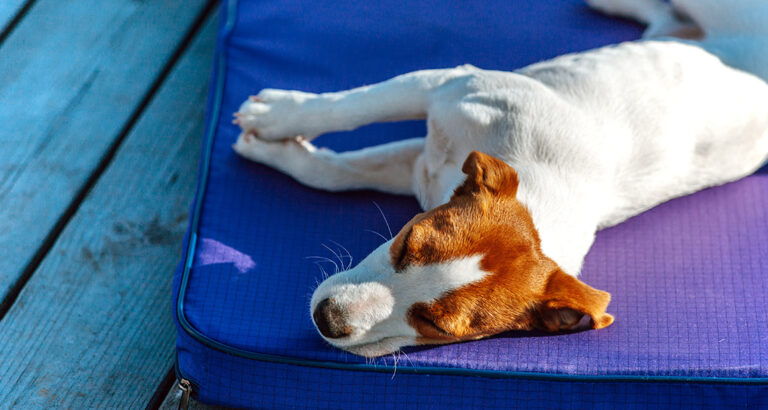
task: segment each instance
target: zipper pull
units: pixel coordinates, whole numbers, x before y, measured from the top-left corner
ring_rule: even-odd
[[[183,378],[179,380],[178,386],[182,393],[178,408],[180,410],[187,410],[189,405],[190,397],[192,388],[191,383],[187,380]]]

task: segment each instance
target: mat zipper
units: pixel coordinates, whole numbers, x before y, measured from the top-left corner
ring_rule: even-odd
[[[189,405],[190,398],[192,390],[192,384],[187,380],[182,378],[178,383],[178,387],[182,392],[181,398],[179,402],[178,409],[181,410],[187,410]]]

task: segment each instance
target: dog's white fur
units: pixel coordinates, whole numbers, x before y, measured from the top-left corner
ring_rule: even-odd
[[[768,156],[768,10],[768,1],[673,0],[671,5],[655,0],[588,0],[589,5],[610,14],[632,18],[648,24],[647,39],[560,57],[512,72],[486,71],[471,66],[413,72],[379,84],[336,93],[313,94],[295,91],[265,90],[241,106],[238,121],[244,131],[234,147],[240,155],[283,171],[306,185],[331,191],[366,188],[416,196],[425,210],[446,202],[463,177],[460,166],[473,149],[490,154],[513,166],[519,176],[518,199],[528,207],[542,242],[542,250],[566,272],[577,276],[598,229],[611,226],[669,199],[746,176],[758,168]],[[360,301],[360,315],[378,318],[384,308],[389,314],[358,327],[354,337],[344,341],[328,339],[333,345],[368,356],[386,353],[413,342],[414,333],[404,322],[401,303],[413,303],[392,280],[394,269],[385,267],[388,242],[352,270],[337,274],[319,286],[312,300],[312,309],[326,296]],[[308,141],[325,132],[353,129],[372,122],[427,118],[427,138],[405,140],[343,154],[316,148]],[[707,35],[698,42],[662,37],[694,24]],[[445,275],[446,285],[428,284],[442,291],[468,282]],[[392,300],[394,304],[365,302],[371,298]],[[409,281],[409,286],[429,286],[425,281]],[[381,291],[365,293],[355,287],[377,288]],[[447,266],[421,268],[448,272]],[[368,295],[355,299],[355,292]]]

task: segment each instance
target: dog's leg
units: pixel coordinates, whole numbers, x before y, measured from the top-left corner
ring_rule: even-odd
[[[322,190],[337,191],[355,189],[372,189],[392,193],[413,195],[412,181],[414,164],[424,148],[424,138],[409,139],[348,152],[338,153],[322,148],[318,148],[302,137],[276,141],[267,141],[247,133],[242,133],[233,148],[241,155],[249,159],[280,170],[305,185]]]
[[[266,89],[244,102],[236,116],[235,122],[239,124],[245,133],[249,133],[266,140],[286,139],[302,136],[308,141],[323,133],[334,131],[350,130],[373,122],[394,121],[425,118],[428,110],[430,91],[451,79],[466,73],[475,68],[467,66],[452,69],[419,71],[399,76],[385,82],[341,92],[317,94],[293,91]]]
[[[643,38],[676,37],[692,39],[699,39],[703,34],[699,27],[671,4],[658,0],[585,0],[592,8],[606,14],[632,19],[648,26],[643,34]]]

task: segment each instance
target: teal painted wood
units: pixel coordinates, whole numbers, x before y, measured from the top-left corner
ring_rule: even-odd
[[[0,300],[4,300],[13,284],[20,278],[49,233],[102,159],[130,121],[195,21],[205,9],[207,0],[136,1],[132,0],[81,0],[75,1],[37,0],[0,47]]]
[[[4,31],[6,27],[23,7],[27,3],[32,0],[0,0],[0,34]]]
[[[216,37],[216,23],[210,18],[128,135],[112,161],[74,215],[0,324],[0,407],[33,408],[143,408],[151,397],[173,363],[175,335],[170,300],[173,271],[181,252],[181,240],[187,224],[189,206],[193,196],[204,121],[204,108]]]

